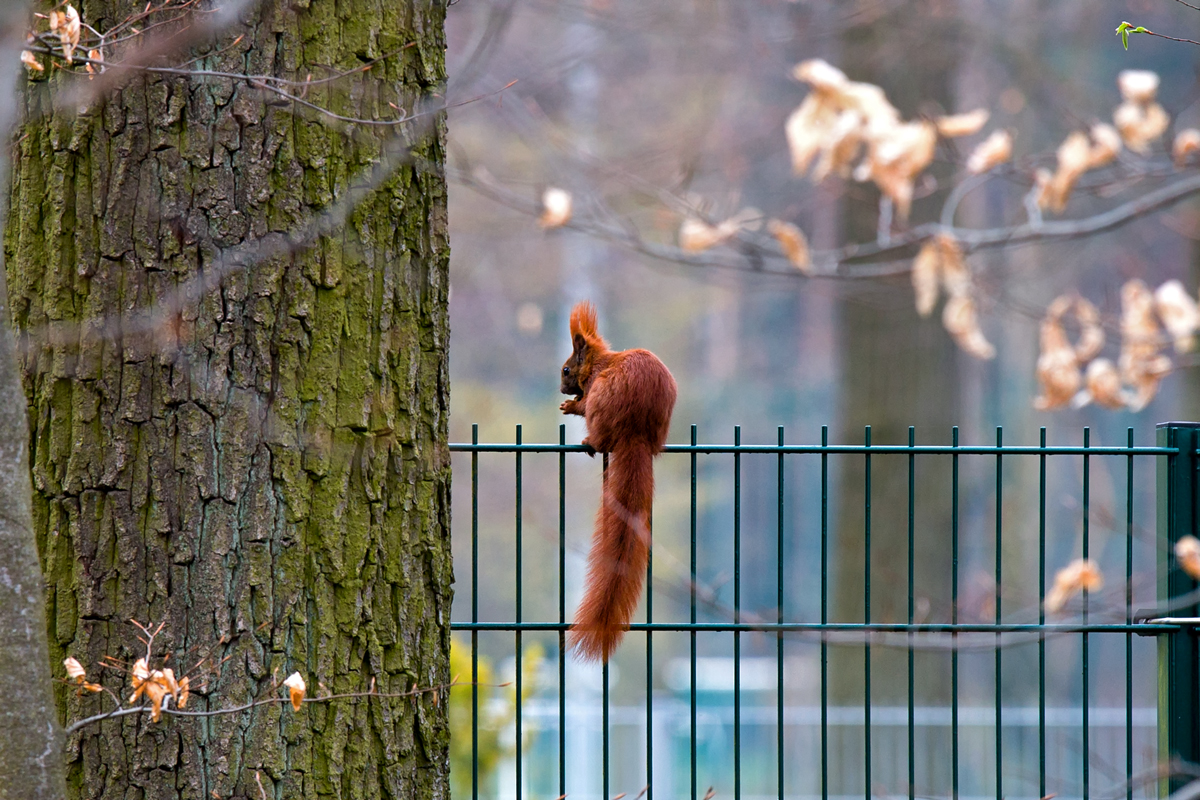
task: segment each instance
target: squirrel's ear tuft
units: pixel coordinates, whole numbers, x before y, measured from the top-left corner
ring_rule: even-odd
[[[586,337],[596,336],[597,320],[596,309],[590,301],[581,301],[575,305],[571,313],[570,322],[570,328],[573,338],[581,334]]]

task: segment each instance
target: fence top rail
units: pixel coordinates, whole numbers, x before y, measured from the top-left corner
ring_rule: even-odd
[[[782,445],[754,444],[731,445],[721,444],[669,444],[664,447],[664,453],[726,454],[870,454],[875,455],[898,454],[931,455],[1048,455],[1145,456],[1178,455],[1181,449],[1174,447],[1138,446],[1094,446],[958,445],[831,445],[809,444]],[[491,453],[541,452],[546,453],[589,452],[580,444],[524,443],[452,443],[448,446],[452,452]]]
[[[1142,636],[1179,632],[1189,627],[1191,618],[1164,618],[1128,623],[1115,622],[999,623],[858,623],[836,622],[682,622],[628,623],[629,631],[660,632],[741,632],[881,634],[985,634],[1024,633],[1049,635],[1075,633],[1135,633]],[[570,622],[536,621],[509,622],[489,621],[451,621],[452,630],[479,631],[570,631],[574,625]],[[873,643],[864,639],[861,643]]]

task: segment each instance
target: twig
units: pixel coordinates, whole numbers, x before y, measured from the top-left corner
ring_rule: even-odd
[[[472,685],[470,682],[456,680],[447,684],[415,689],[403,692],[380,692],[376,691],[352,692],[304,698],[303,703],[324,703],[340,699],[372,697],[383,699],[408,698],[435,692],[441,692],[459,685]],[[203,711],[189,711],[166,708],[161,709],[162,714],[183,717],[213,717],[238,713],[261,706],[290,703],[289,697],[267,697],[237,706]],[[65,727],[64,732],[68,735],[88,725],[100,722],[108,719],[140,713],[152,713],[153,709],[149,704],[132,707],[125,707],[79,720]],[[475,685],[500,688],[509,684],[484,684],[480,683]]]

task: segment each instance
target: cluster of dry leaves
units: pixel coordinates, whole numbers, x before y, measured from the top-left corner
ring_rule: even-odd
[[[1071,598],[1084,591],[1097,591],[1103,588],[1104,578],[1099,566],[1094,560],[1081,558],[1075,560],[1057,572],[1051,589],[1047,592],[1044,603],[1046,611],[1053,613],[1061,612]],[[1200,539],[1190,535],[1186,535],[1177,540],[1174,549],[1176,560],[1183,571],[1193,579],[1200,580]]]
[[[820,60],[808,60],[795,67],[794,76],[813,89],[786,122],[785,132],[796,174],[806,174],[813,163],[811,178],[818,183],[832,175],[873,182],[895,204],[900,220],[907,218],[917,178],[932,162],[938,137],[959,137],[979,133],[989,117],[986,108],[935,119],[904,121],[879,86],[849,80],[841,71]],[[1126,70],[1117,77],[1122,102],[1113,112],[1113,124],[1097,123],[1087,132],[1073,131],[1058,148],[1056,170],[1040,168],[1033,173],[1037,203],[1040,209],[1062,213],[1077,181],[1086,171],[1107,165],[1117,158],[1124,147],[1143,156],[1167,129],[1171,118],[1156,100],[1159,78],[1153,71]],[[997,129],[974,147],[965,164],[970,174],[982,174],[1012,159],[1012,137],[1010,132]],[[1188,129],[1177,134],[1172,151],[1178,166],[1200,148],[1200,130]]]
[[[160,721],[163,709],[169,707],[172,701],[177,709],[185,709],[191,693],[192,679],[186,675],[177,678],[174,670],[163,663],[159,669],[150,669],[154,639],[163,629],[163,623],[153,630],[135,621],[130,621],[145,634],[138,639],[146,645],[147,655],[136,660],[128,670],[132,692],[127,701],[132,706],[140,701],[150,702],[152,722]],[[63,662],[68,678],[68,683],[77,687],[77,693],[107,691],[101,684],[88,682],[86,670],[75,657],[68,657]],[[280,684],[288,689],[290,702],[294,710],[299,711],[306,694],[306,684],[299,672],[294,672]],[[104,665],[125,671],[125,666],[117,660],[106,657]],[[110,692],[120,706],[122,702],[119,695]]]
[[[1040,167],[1035,173],[1036,200],[1039,208],[1057,213],[1063,212],[1076,182],[1086,171],[1107,165],[1116,159],[1123,147],[1142,155],[1149,154],[1151,144],[1158,140],[1167,129],[1171,118],[1156,100],[1159,78],[1155,73],[1142,70],[1128,70],[1120,73],[1117,80],[1122,102],[1113,112],[1113,124],[1099,123],[1092,125],[1089,132],[1073,131],[1056,151],[1057,165],[1055,172]],[[1176,164],[1181,166],[1190,154],[1200,147],[1200,131],[1189,129],[1180,132],[1176,137],[1173,149]]]
[[[923,245],[914,261],[911,275],[918,313],[925,318],[931,314],[943,289],[947,297],[943,310],[943,325],[962,350],[978,358],[991,360],[995,355],[995,349],[980,330],[971,274],[966,265],[962,249],[957,241],[946,233],[932,238]]]
[[[1051,304],[1041,325],[1041,352],[1036,370],[1041,392],[1034,405],[1041,410],[1094,402],[1109,408],[1141,409],[1155,396],[1160,380],[1172,369],[1171,359],[1161,352],[1169,340],[1180,353],[1191,349],[1200,320],[1197,304],[1178,281],[1168,281],[1152,293],[1141,281],[1131,280],[1122,288],[1121,345],[1118,363],[1097,356],[1105,341],[1098,310],[1082,297],[1062,296]],[[903,219],[908,213],[916,180],[932,161],[937,138],[977,134],[989,118],[986,109],[932,120],[904,121],[879,86],[853,81],[822,60],[810,60],[797,65],[794,75],[813,89],[787,121],[786,133],[795,171],[804,175],[812,165],[812,179],[819,182],[832,175],[873,181]],[[1113,124],[1097,123],[1087,132],[1073,131],[1058,148],[1056,170],[1039,168],[1034,175],[1034,199],[1039,209],[1062,213],[1081,175],[1115,160],[1124,148],[1144,155],[1166,130],[1171,118],[1156,100],[1159,78],[1152,71],[1122,71],[1117,84],[1123,101],[1113,112]],[[979,327],[976,293],[961,244],[946,232],[927,240],[914,259],[911,275],[917,311],[924,317],[932,314],[942,292],[946,293],[942,323],[963,351],[982,359],[991,359],[996,352]],[[997,129],[976,146],[966,161],[968,172],[981,175],[1012,157],[1012,134]],[[797,267],[808,268],[808,248],[802,232],[791,224],[772,220],[768,227]],[[1200,130],[1186,129],[1177,134],[1172,150],[1177,167],[1200,148]],[[1062,323],[1071,312],[1081,332],[1073,345]]]
[[[134,704],[143,696],[150,701],[152,708],[152,721],[156,722],[160,720],[162,707],[167,700],[174,699],[177,708],[184,709],[190,694],[190,679],[185,675],[177,681],[172,668],[149,670],[146,658],[140,658],[134,664],[130,674],[133,693],[129,699],[129,704]]]
[[[1095,402],[1106,408],[1139,411],[1155,397],[1160,383],[1173,367],[1171,358],[1163,352],[1170,343],[1177,352],[1191,351],[1200,320],[1197,303],[1178,280],[1167,281],[1152,292],[1141,280],[1129,280],[1121,289],[1120,346],[1117,361],[1098,356],[1106,340],[1098,309],[1082,297],[1067,294],[1052,301],[1042,322],[1036,374],[1040,392],[1033,405],[1045,411]],[[932,162],[939,138],[980,134],[990,115],[986,108],[933,119],[904,120],[879,86],[852,80],[830,64],[817,59],[801,62],[792,73],[812,90],[786,121],[785,132],[794,171],[820,182],[831,176],[874,182],[902,222],[910,211],[915,185]],[[1125,150],[1144,156],[1169,128],[1170,117],[1156,99],[1160,79],[1153,71],[1126,70],[1117,77],[1121,102],[1112,113],[1112,124],[1100,122],[1069,134],[1056,151],[1056,169],[1035,168],[1027,201],[1033,225],[1041,223],[1039,212],[1062,213],[1083,174],[1113,163]],[[979,294],[966,260],[964,245],[946,230],[925,240],[912,264],[911,277],[918,314],[930,317],[943,294],[942,323],[961,349],[979,359],[992,359],[996,352],[979,325]],[[740,231],[756,230],[766,218],[758,209],[746,208],[718,222],[698,211],[684,215],[677,239],[683,252],[696,253],[730,242]],[[973,147],[964,165],[967,173],[979,176],[1013,159],[1013,136],[1008,130],[993,130]],[[812,256],[805,233],[792,222],[767,218],[765,228],[776,240],[786,258],[803,274],[813,274]],[[541,223],[544,228],[562,227],[572,219],[572,197],[563,189],[549,188],[543,193]],[[1182,167],[1200,150],[1200,129],[1179,130],[1170,149],[1177,168]],[[1070,318],[1079,334],[1073,343],[1064,323]]]
[[[872,84],[849,80],[845,74],[821,59],[803,61],[793,71],[793,76],[813,89],[786,122],[785,131],[795,173],[804,175],[813,163],[812,180],[819,182],[832,175],[874,182],[883,194],[893,202],[900,221],[908,218],[916,179],[932,162],[939,137],[957,137],[977,133],[987,121],[990,113],[985,109],[928,120],[904,121],[881,88]],[[993,152],[986,167],[994,166],[995,159],[1008,157],[1012,145],[1001,137],[989,140]]]
[[[1041,351],[1035,371],[1041,392],[1034,402],[1036,408],[1046,410],[1068,406],[1081,407],[1093,401],[1109,409],[1141,410],[1154,398],[1161,381],[1172,369],[1172,359],[1162,351],[1171,343],[1176,352],[1188,352],[1195,346],[1195,333],[1200,327],[1200,307],[1178,279],[1167,281],[1152,292],[1142,280],[1132,279],[1121,288],[1120,349],[1117,362],[1097,356],[1105,341],[1099,313],[1091,303],[1079,296],[1061,296],[1052,302],[1041,324]],[[1064,316],[1072,311],[1080,332],[1077,341],[1072,345],[1063,324]]]
[[[61,9],[54,9],[47,15],[37,14],[38,19],[47,19],[50,33],[58,37],[58,53],[68,65],[74,63],[74,51],[79,47],[83,25],[80,15],[72,5],[68,4]],[[98,70],[103,72],[103,45],[98,43],[97,47],[88,50],[85,68],[89,76]],[[31,50],[22,50],[21,61],[31,70],[40,72],[44,70],[44,66]],[[39,42],[46,46],[47,40],[32,32],[26,37],[29,44]]]

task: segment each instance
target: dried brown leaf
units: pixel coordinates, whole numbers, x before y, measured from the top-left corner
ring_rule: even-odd
[[[1093,169],[1109,164],[1118,156],[1122,148],[1121,136],[1114,127],[1105,123],[1097,123],[1091,127],[1090,135],[1093,143],[1089,155],[1088,168]]]
[[[155,670],[140,688],[151,702],[152,708],[152,722],[160,722],[163,702],[169,691],[161,671]]]
[[[733,233],[693,217],[683,219],[679,233],[679,243],[682,250],[689,253],[701,252],[726,241]]]
[[[820,148],[820,156],[813,170],[812,180],[819,183],[831,174],[835,174],[844,177],[850,174],[850,166],[859,153],[863,142],[862,133],[865,121],[864,117],[856,110],[849,109],[840,113],[827,132]]]
[[[835,92],[845,87],[849,82],[845,74],[840,70],[821,59],[810,59],[797,64],[793,69],[793,76],[796,80],[807,83],[816,90],[824,92]]]
[[[839,111],[828,99],[815,92],[807,96],[798,108],[789,116],[785,126],[785,135],[791,156],[793,171],[796,175],[802,175],[807,171],[812,160],[821,150],[836,122]]]
[[[790,263],[806,275],[812,275],[811,256],[807,240],[801,229],[794,225],[777,219],[773,219],[767,222],[767,230],[777,239],[784,254],[788,259]]]
[[[1040,326],[1040,352],[1036,368],[1036,374],[1040,392],[1032,403],[1037,410],[1051,410],[1064,407],[1074,398],[1082,380],[1076,354],[1061,323],[1061,317],[1071,299],[1060,297],[1052,304]]]
[[[1144,155],[1149,152],[1150,144],[1160,137],[1168,127],[1170,118],[1161,105],[1154,103],[1143,105],[1131,102],[1127,102],[1120,105],[1114,112],[1113,121],[1127,148]]]
[[[63,662],[68,678],[78,683],[83,683],[86,677],[86,672],[80,662],[73,657],[67,657]]]
[[[1103,587],[1103,575],[1097,562],[1083,558],[1075,560],[1056,573],[1054,584],[1045,599],[1045,607],[1048,612],[1055,613],[1060,612],[1070,598],[1083,591],[1097,591]]]
[[[916,309],[921,317],[927,317],[933,312],[939,296],[941,249],[936,239],[931,239],[922,246],[913,262],[912,277],[916,305]]]
[[[58,33],[64,58],[68,64],[72,63],[74,49],[78,46],[81,30],[81,21],[77,11],[72,5],[67,5],[63,12],[51,11],[51,30]]]
[[[302,677],[299,672],[293,672],[282,684],[288,688],[290,700],[294,711],[299,711],[306,692],[306,685]]]
[[[1140,348],[1141,355],[1153,355],[1159,347],[1160,332],[1155,313],[1155,298],[1145,283],[1137,279],[1131,279],[1121,286],[1122,314],[1120,324],[1124,346]]]
[[[995,130],[973,150],[966,163],[967,170],[973,174],[982,174],[1009,160],[1012,155],[1012,136],[1007,130]]]
[[[1075,345],[1076,357],[1080,364],[1086,363],[1097,355],[1104,345],[1105,337],[1098,310],[1094,304],[1080,296],[1074,296],[1072,304],[1077,321],[1080,327],[1080,336]]]
[[[701,252],[715,246],[725,243],[743,229],[756,230],[761,223],[761,211],[753,208],[745,208],[715,226],[695,217],[686,217],[681,225],[679,233],[679,243],[682,250],[689,253]]]
[[[988,360],[995,357],[995,349],[987,340],[979,326],[974,301],[970,294],[952,295],[947,301],[943,310],[943,325],[953,338],[960,349],[977,358]]]
[[[572,212],[572,195],[567,191],[560,188],[550,187],[543,192],[542,201],[543,210],[539,220],[540,225],[546,229],[561,227],[571,220]]]
[[[1200,325],[1200,309],[1179,280],[1170,280],[1161,285],[1155,292],[1154,297],[1158,315],[1164,327],[1173,339],[1176,352],[1187,352],[1193,349],[1195,341],[1194,336],[1196,330]]]
[[[131,685],[134,690],[133,694],[128,702],[133,703],[144,693],[147,682],[150,677],[150,672],[145,658],[139,658],[134,664],[130,674]]]
[[[1177,133],[1172,146],[1172,156],[1176,167],[1181,168],[1185,165],[1190,155],[1195,152],[1200,151],[1200,130],[1193,128],[1188,128]]]
[[[910,209],[915,178],[931,163],[935,152],[937,137],[935,128],[930,122],[920,121],[897,124],[881,130],[873,135],[866,159],[860,165],[854,174],[857,179],[874,181],[882,193],[891,199],[895,205],[897,217],[901,220],[906,220]]]
[[[1184,535],[1177,540],[1174,549],[1175,557],[1186,574],[1195,579],[1200,580],[1200,540],[1191,535]]]
[[[1139,104],[1147,104],[1155,100],[1160,81],[1159,77],[1156,73],[1146,70],[1124,70],[1118,74],[1118,87],[1123,100]]]
[[[1131,387],[1132,395],[1128,402],[1129,409],[1139,411],[1155,397],[1159,382],[1171,369],[1171,360],[1160,352],[1163,340],[1156,316],[1156,304],[1154,296],[1142,281],[1136,279],[1125,282],[1121,290],[1122,314],[1120,325],[1122,337],[1121,351],[1118,364],[1123,383]]]
[[[88,51],[87,55],[89,62],[85,66],[87,73],[89,73],[89,81],[96,72],[102,73],[105,71],[103,51],[99,49],[93,49]],[[90,62],[100,62],[97,65]]]
[[[44,68],[31,51],[26,50],[22,50],[20,57],[23,64],[28,68],[39,72],[44,71]]]
[[[941,136],[951,138],[977,133],[989,119],[990,113],[987,109],[981,108],[970,112],[940,117],[936,122],[938,132]]]
[[[1122,389],[1120,374],[1115,364],[1107,358],[1097,358],[1089,363],[1085,375],[1085,389],[1078,394],[1072,404],[1076,407],[1081,407],[1093,401],[1108,409],[1117,410],[1125,407],[1127,399]]]
[[[966,265],[964,255],[958,241],[952,236],[948,234],[939,234],[934,239],[939,251],[940,259],[941,284],[948,295],[952,297],[968,294],[971,289],[971,275]]]
[[[1064,210],[1070,195],[1077,180],[1091,165],[1091,144],[1087,136],[1081,132],[1075,131],[1070,134],[1059,147],[1056,154],[1058,164],[1055,172],[1044,186],[1038,201],[1041,208],[1060,213]]]

